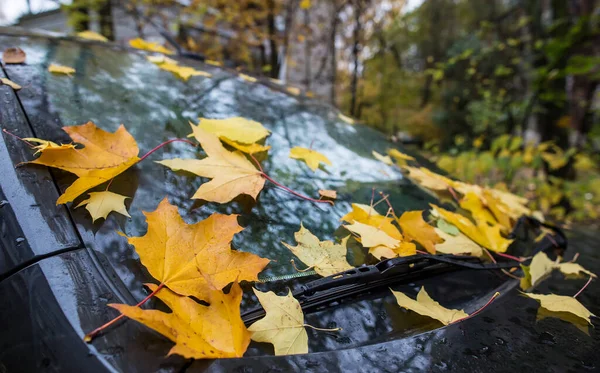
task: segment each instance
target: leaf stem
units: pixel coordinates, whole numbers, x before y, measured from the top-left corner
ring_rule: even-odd
[[[587,287],[591,282],[593,278],[591,275],[586,284],[572,297],[575,298],[581,294]]]
[[[121,314],[103,325],[95,329],[91,332],[85,335],[84,340],[86,343],[90,343],[95,337],[105,329],[109,327],[121,319],[125,317],[125,315]],[[162,283],[157,286],[157,288],[153,291],[141,301],[134,306],[139,307],[144,304],[166,285]]]
[[[259,161],[251,154],[249,154],[250,156],[256,164],[261,173],[261,176],[275,185],[280,188],[302,199],[317,203],[327,203],[333,206],[334,202],[330,200],[319,200],[308,197],[301,194],[281,184],[275,180],[265,173]]]
[[[497,262],[493,256],[489,251],[488,249],[484,248],[482,248],[483,250],[489,257],[493,263],[497,264]],[[519,280],[520,280],[520,278],[508,272],[508,271],[504,269],[500,270],[506,275],[514,279]]]
[[[313,265],[301,270],[295,264],[295,263],[294,259],[289,260],[296,271],[302,273],[302,272],[306,272],[313,269],[315,266]]]
[[[515,261],[522,262],[526,259],[521,258],[511,255],[503,253],[497,252],[495,253],[498,255]]]
[[[459,319],[453,322],[452,324],[460,322],[473,317],[481,312],[493,302],[500,294],[499,292],[495,292],[495,294],[490,298],[486,304],[471,314],[466,317]]]
[[[342,328],[334,328],[330,329],[326,328],[321,328],[315,327],[309,324],[303,324],[304,327],[308,327],[318,331],[331,332],[336,332],[342,330]]]
[[[12,136],[20,140],[29,146],[29,147],[34,148],[35,146],[29,142],[18,136],[5,129],[2,129],[3,132]]]
[[[194,146],[198,145],[191,141],[186,139],[177,138],[175,139],[171,139],[164,142],[158,145],[154,148],[149,151],[139,159],[138,163],[142,161],[156,151],[164,146],[173,142],[185,142]]]

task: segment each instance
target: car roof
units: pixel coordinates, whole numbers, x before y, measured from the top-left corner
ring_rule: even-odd
[[[335,238],[342,216],[351,210],[351,203],[369,203],[374,189],[388,194],[397,214],[410,210],[426,209],[435,199],[405,179],[398,169],[378,162],[371,151],[383,152],[392,147],[405,150],[387,141],[382,134],[359,124],[351,125],[340,119],[338,110],[315,99],[293,95],[269,81],[248,82],[233,71],[188,60],[180,62],[213,74],[211,78],[194,77],[185,83],[147,61],[147,54],[114,45],[35,35],[18,35],[0,30],[0,47],[19,46],[27,52],[27,64],[5,66],[7,75],[25,88],[17,93],[32,136],[60,142],[71,141],[60,128],[92,121],[105,130],[114,131],[122,122],[137,141],[142,154],[167,139],[187,136],[190,131],[188,121],[196,122],[198,117],[220,118],[240,116],[259,121],[272,132],[266,143],[272,147],[262,163],[267,173],[288,187],[314,197],[318,189],[338,190],[339,198],[334,207],[316,205],[296,198],[268,184],[255,204],[243,199],[224,205],[199,203],[189,198],[204,180],[193,175],[173,172],[151,161],[143,162],[115,180],[110,190],[133,197],[128,205],[132,219],[114,215],[93,224],[86,210],[52,206],[58,194],[49,192],[50,185],[26,185],[27,177],[19,176],[25,190],[23,202],[30,193],[50,214],[39,221],[55,234],[47,236],[24,232],[32,257],[20,258],[14,268],[42,255],[61,255],[60,264],[46,266],[44,271],[60,276],[66,270],[71,277],[93,272],[95,281],[105,281],[100,290],[88,280],[75,280],[72,291],[54,292],[61,304],[68,304],[66,315],[78,331],[90,331],[106,314],[106,303],[122,302],[131,304],[144,296],[142,283],[152,281],[134,251],[117,232],[133,235],[145,234],[146,226],[142,211],[152,211],[166,195],[188,223],[199,221],[214,212],[240,215],[240,222],[245,228],[234,240],[234,247],[274,260],[262,276],[269,277],[295,273],[289,262],[293,257],[279,242],[294,243],[293,235],[302,223],[322,240]],[[416,356],[423,355],[424,349],[433,348],[439,336],[432,331],[431,337],[400,339],[434,328],[429,321],[402,311],[389,296],[360,300],[336,308],[307,315],[307,321],[326,327],[340,326],[347,331],[334,336],[310,333],[310,351],[337,351],[325,365],[351,367],[354,358],[342,351],[362,346],[375,358],[371,364],[399,362],[395,351],[380,352],[382,342],[398,339],[394,347]],[[506,278],[485,272],[468,272],[401,287],[407,291],[415,291],[424,284],[434,299],[442,299],[445,305],[475,309],[495,289],[506,285]],[[147,358],[146,365],[158,360],[145,357],[149,352],[138,346],[158,346],[152,355],[165,354],[165,343],[150,332],[130,322],[120,333],[109,334],[98,343],[107,348],[119,347]],[[333,164],[313,173],[303,164],[287,157],[292,146],[310,147],[325,154]],[[42,178],[64,190],[74,179],[70,174],[36,168],[28,178]],[[154,154],[150,160],[179,157],[198,157],[198,151],[185,144],[176,143]],[[77,70],[73,77],[55,76],[46,71],[50,62],[71,66]],[[27,159],[28,149],[21,151],[11,142],[10,149],[13,164]],[[349,254],[349,262],[358,265],[365,261],[365,251],[355,247]],[[473,343],[461,338],[459,326],[452,326],[448,333],[480,355]],[[294,283],[278,282],[257,287],[282,291]],[[260,356],[270,353],[264,345],[249,349],[248,356]],[[10,202],[16,217],[25,215],[26,207]],[[442,348],[445,354],[439,363],[450,365],[451,350]],[[313,364],[310,357],[305,361],[290,358],[285,364]],[[128,366],[116,357],[108,357],[114,367]],[[431,363],[418,358],[412,367],[425,368]],[[216,363],[228,368],[246,364],[233,361]],[[511,321],[498,320],[498,324],[511,330]],[[256,303],[246,295],[243,307],[249,307]],[[86,311],[84,305],[92,303],[95,314]],[[508,335],[502,331],[496,339],[506,341]],[[482,330],[488,330],[486,321],[478,321]],[[475,330],[481,343],[487,335]],[[75,250],[65,262],[63,252]],[[61,286],[59,280],[50,287]]]

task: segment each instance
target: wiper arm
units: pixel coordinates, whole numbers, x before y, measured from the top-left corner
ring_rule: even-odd
[[[468,256],[419,254],[411,256],[388,259],[374,265],[364,266],[312,281],[300,287],[293,295],[299,302],[302,308],[306,312],[347,297],[363,294],[372,290],[396,284],[410,282],[427,278],[443,273],[462,269],[483,270],[501,269],[518,267],[520,263],[515,261],[486,264],[476,257]],[[247,326],[265,316],[265,312],[261,307],[242,314],[242,318]]]
[[[312,281],[302,286],[292,294],[299,302],[303,311],[310,311],[341,300],[348,297],[360,295],[379,288],[387,287],[394,284],[407,283],[427,278],[448,272],[467,269],[474,270],[498,270],[519,267],[521,263],[517,261],[499,261],[495,263],[483,263],[479,258],[471,256],[418,254],[412,256],[387,259],[374,265],[364,266]],[[552,230],[554,234],[538,243],[533,253],[555,249],[566,250],[566,237],[559,228],[540,222],[534,218],[523,217],[510,235],[516,235],[515,231],[525,224],[537,227],[542,226]],[[264,317],[265,313],[263,308],[259,307],[243,314],[242,318],[247,326]]]

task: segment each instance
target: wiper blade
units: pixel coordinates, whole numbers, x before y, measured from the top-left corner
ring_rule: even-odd
[[[335,302],[347,297],[363,294],[372,290],[396,284],[411,282],[418,279],[423,279],[443,273],[462,269],[483,270],[503,269],[517,267],[521,264],[515,261],[485,264],[478,258],[470,256],[417,254],[413,256],[392,258],[380,262],[374,265],[364,266],[319,279],[303,285],[292,294],[299,302],[304,311],[310,311],[330,303]],[[261,307],[242,314],[242,319],[248,325],[263,317],[265,313]]]
[[[495,263],[483,263],[479,258],[471,256],[418,254],[412,256],[387,259],[374,265],[364,266],[315,280],[301,286],[293,295],[299,302],[304,312],[311,311],[336,302],[348,297],[364,294],[374,290],[396,284],[407,283],[424,279],[444,273],[460,270],[498,270],[519,267],[521,263],[517,261],[499,261]],[[516,237],[516,232],[524,225],[532,226],[536,228],[543,226],[553,231],[552,235],[547,236],[537,244],[534,253],[552,249],[565,250],[567,245],[566,237],[560,229],[530,217],[522,217],[518,222],[510,235]],[[263,308],[259,307],[243,314],[242,318],[247,326],[264,317],[265,313]]]

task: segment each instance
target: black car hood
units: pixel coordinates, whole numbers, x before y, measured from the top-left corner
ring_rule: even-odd
[[[202,219],[214,212],[242,214],[240,221],[246,228],[233,243],[237,248],[278,260],[266,270],[265,276],[290,274],[289,254],[278,242],[291,242],[301,222],[321,239],[332,238],[351,202],[368,203],[373,187],[388,193],[398,212],[426,208],[434,199],[404,179],[398,170],[376,161],[370,153],[393,147],[383,136],[368,128],[343,122],[335,109],[317,101],[284,93],[285,89],[268,82],[252,84],[237,77],[236,73],[190,61],[181,61],[212,73],[212,79],[196,78],[184,83],[146,61],[144,53],[129,51],[119,46],[24,34],[4,28],[0,32],[0,47],[21,46],[28,54],[27,65],[6,65],[2,73],[26,87],[15,95],[7,86],[0,86],[0,94],[6,97],[0,111],[3,127],[20,136],[69,141],[59,127],[92,121],[110,131],[123,122],[144,151],[171,137],[184,137],[189,133],[188,120],[195,121],[197,116],[244,116],[261,122],[274,133],[267,142],[273,147],[264,163],[268,173],[283,183],[310,195],[318,189],[336,189],[341,197],[334,208],[320,208],[267,187],[261,194],[258,205],[248,205],[243,201],[221,206],[196,204],[190,198],[200,183],[199,178],[173,173],[149,161],[127,172],[127,179],[114,183],[115,192],[134,196],[130,206],[131,220],[114,216],[93,225],[85,210],[53,205],[59,193],[74,180],[70,175],[37,167],[11,167],[31,158],[30,151],[15,139],[4,136],[0,149],[10,160],[2,159],[2,238],[0,296],[11,301],[0,304],[3,331],[0,340],[0,370],[15,371],[254,371],[409,370],[500,371],[532,369],[550,371],[598,369],[599,333],[592,327],[589,336],[567,322],[552,317],[537,321],[537,303],[519,295],[516,282],[496,273],[465,271],[404,285],[399,289],[413,293],[422,285],[444,304],[474,311],[498,289],[503,295],[480,315],[461,323],[438,329],[428,319],[399,309],[390,294],[351,300],[337,307],[307,315],[307,322],[325,327],[343,327],[343,331],[336,334],[309,332],[310,351],[308,355],[273,357],[271,346],[253,343],[245,358],[213,361],[186,361],[176,356],[164,357],[172,345],[163,337],[132,321],[125,322],[90,345],[83,344],[82,335],[114,316],[107,303],[133,303],[144,296],[142,284],[151,280],[132,249],[116,231],[138,236],[147,229],[140,211],[152,211],[166,194],[188,222]],[[335,164],[314,174],[286,156],[292,146],[311,146],[326,153]],[[569,232],[571,241],[567,259],[577,251],[588,270],[600,273],[600,261],[593,235]],[[582,284],[555,275],[539,288],[542,293],[575,294]],[[598,315],[598,287],[594,281],[578,299]],[[51,76],[46,70],[51,62],[74,66],[78,71],[73,78]],[[196,152],[182,145],[169,148],[154,158],[194,157]],[[359,250],[349,253],[351,263],[363,263],[365,254]],[[256,285],[281,290],[295,283]],[[244,308],[257,302],[246,295]]]

